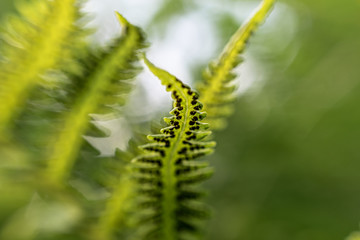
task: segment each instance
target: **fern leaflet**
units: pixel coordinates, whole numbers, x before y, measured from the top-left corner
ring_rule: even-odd
[[[273,5],[275,0],[264,0],[253,16],[241,26],[233,36],[219,57],[219,59],[209,64],[208,68],[204,72],[203,76],[204,80],[198,87],[200,96],[200,100],[204,105],[204,109],[208,114],[208,122],[213,130],[223,129],[226,125],[226,117],[232,114],[233,108],[231,104],[235,98],[234,92],[237,86],[233,80],[237,77],[232,71],[238,64],[242,62],[242,58],[238,56],[244,51],[247,42],[252,34],[258,26],[265,18]]]
[[[186,233],[197,231],[196,220],[208,215],[203,206],[197,201],[202,194],[191,186],[212,176],[212,170],[206,162],[196,161],[200,157],[212,153],[216,143],[202,140],[212,132],[206,131],[208,124],[200,122],[205,118],[206,113],[200,112],[202,105],[198,100],[198,94],[171,74],[155,66],[145,58],[145,63],[151,71],[155,75],[161,80],[162,85],[166,86],[166,90],[172,93],[174,101],[174,109],[170,112],[171,116],[164,119],[168,126],[162,129],[160,134],[148,136],[150,143],[141,146],[145,153],[133,159],[133,166],[142,197],[141,204],[144,208],[143,212],[147,212],[143,217],[143,221],[148,222],[148,229],[143,233],[146,239],[186,239]]]
[[[91,127],[89,114],[100,113],[104,113],[104,109],[108,109],[107,111],[114,112],[114,108],[116,108],[123,103],[126,98],[126,93],[130,91],[131,83],[128,81],[137,74],[138,70],[134,65],[138,59],[137,52],[146,46],[144,36],[141,30],[131,24],[122,16],[118,13],[116,13],[119,21],[123,27],[123,36],[116,40],[113,46],[99,54],[90,57],[94,60],[85,70],[81,76],[71,76],[75,83],[74,87],[70,91],[76,98],[72,105],[71,109],[64,118],[62,130],[59,135],[52,143],[47,172],[50,179],[57,183],[61,183],[68,175],[74,163],[83,142],[83,136]],[[82,81],[86,78],[86,82]]]

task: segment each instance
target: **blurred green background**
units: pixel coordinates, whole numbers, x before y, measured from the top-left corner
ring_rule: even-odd
[[[351,232],[358,229],[360,218],[360,149],[359,145],[360,129],[360,113],[358,109],[360,101],[360,13],[360,0],[355,0],[295,0],[291,1],[279,1],[275,8],[284,8],[277,16],[279,25],[271,25],[271,18],[253,38],[245,56],[245,63],[248,56],[255,64],[251,74],[261,76],[261,80],[241,93],[236,104],[236,112],[231,118],[227,130],[216,134],[218,144],[216,153],[211,158],[211,163],[216,167],[216,175],[205,184],[209,192],[208,202],[214,210],[214,215],[207,227],[206,239],[217,240],[334,240],[343,239]],[[172,18],[186,18],[186,12],[195,12],[201,8],[205,1],[156,1],[157,7],[149,32],[149,38],[153,39]],[[222,13],[212,9],[213,18],[209,20],[216,23],[215,45],[210,55],[215,56],[223,44],[240,23],[234,15]],[[280,23],[288,21],[283,15],[289,8],[296,19],[295,29],[283,29]],[[12,10],[13,0],[0,0],[0,17]],[[295,36],[286,46],[276,43],[280,36],[288,36],[286,31],[293,31]],[[230,6],[235,4],[242,5],[244,1],[226,0],[218,1],[214,0],[207,3],[216,2]],[[204,60],[194,65],[192,71],[194,78],[198,77],[198,69],[208,62]],[[110,2],[97,0],[100,5]],[[259,1],[249,1],[255,6]],[[165,29],[164,35],[172,33]],[[247,76],[241,76],[240,85],[243,80]]]
[[[232,118],[228,129],[218,135],[219,143],[216,154],[212,162],[216,167],[216,176],[207,184],[212,191],[210,201],[216,210],[210,229],[209,239],[226,239],[273,240],[277,239],[308,240],[343,239],[351,231],[358,228],[360,195],[359,153],[360,115],[358,108],[360,100],[360,70],[358,66],[360,59],[360,1],[322,1],[302,0],[289,3],[298,15],[299,23],[309,25],[299,31],[296,39],[289,45],[287,51],[297,48],[297,53],[292,62],[285,62],[287,52],[279,55],[276,48],[266,57],[256,54],[255,45],[267,42],[258,34],[249,48],[267,69],[265,84],[258,92],[248,92],[241,96],[237,104],[237,112]]]

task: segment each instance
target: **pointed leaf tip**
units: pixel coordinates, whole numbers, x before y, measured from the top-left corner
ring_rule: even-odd
[[[145,53],[144,53],[140,55],[140,57],[144,62],[149,69],[156,67],[154,65],[154,64],[150,62],[147,58]]]
[[[143,60],[145,64],[152,73],[162,81],[162,80],[170,78],[175,78],[175,77],[166,71],[156,66],[146,58],[145,54],[143,57]]]
[[[123,17],[119,12],[115,11],[116,16],[122,27],[125,27],[129,25],[129,23],[126,19],[126,18]]]

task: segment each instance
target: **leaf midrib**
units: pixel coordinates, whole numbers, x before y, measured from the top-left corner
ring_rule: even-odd
[[[163,177],[164,187],[164,197],[163,201],[164,207],[164,216],[163,220],[164,228],[163,226],[164,232],[163,239],[170,240],[175,239],[176,234],[173,232],[176,226],[175,216],[170,215],[175,212],[176,208],[176,187],[175,168],[175,164],[176,156],[182,141],[187,125],[189,115],[190,107],[189,100],[181,87],[175,84],[176,89],[183,98],[185,103],[185,110],[183,123],[180,129],[179,134],[174,144],[166,158],[164,160],[164,169],[165,176]]]

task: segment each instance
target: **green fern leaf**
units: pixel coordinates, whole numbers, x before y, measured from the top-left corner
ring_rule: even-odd
[[[144,207],[142,221],[147,222],[149,227],[142,234],[144,239],[184,239],[187,233],[198,231],[197,221],[208,215],[205,207],[197,201],[202,194],[192,186],[212,176],[212,170],[206,162],[196,160],[200,157],[212,153],[216,143],[202,140],[212,132],[206,130],[209,125],[201,122],[206,116],[205,112],[200,112],[202,105],[198,100],[198,94],[171,74],[156,67],[146,59],[144,59],[147,66],[161,81],[162,85],[166,86],[166,90],[172,93],[174,101],[174,109],[169,113],[173,116],[164,119],[168,126],[162,129],[160,134],[148,135],[149,143],[141,146],[144,153],[133,160],[134,174],[139,186],[141,195],[140,205]]]
[[[275,0],[264,0],[253,16],[241,26],[233,36],[217,60],[210,64],[203,74],[204,80],[198,87],[200,96],[200,100],[204,105],[204,110],[209,114],[207,119],[210,125],[212,130],[220,130],[226,126],[226,117],[232,114],[233,110],[232,102],[236,99],[234,93],[236,86],[234,80],[237,76],[231,71],[242,62],[242,58],[238,56],[243,52],[250,37],[259,25],[263,21],[274,4]]]
[[[99,219],[92,228],[92,234],[96,240],[99,239],[126,239],[134,233],[134,219],[132,217],[137,210],[134,206],[134,200],[136,192],[136,183],[132,177],[131,170],[131,161],[136,155],[142,154],[138,146],[147,141],[146,136],[142,134],[136,134],[129,142],[126,151],[124,151],[117,149],[114,157],[111,157],[111,165],[108,164],[105,170],[107,175],[103,175],[103,179],[99,179],[102,185],[106,187],[113,194],[106,200],[105,207],[101,213]]]
[[[134,65],[138,59],[137,52],[146,46],[144,36],[141,30],[131,24],[122,16],[118,13],[116,13],[119,21],[123,27],[123,36],[117,39],[114,44],[110,48],[99,54],[92,56],[92,63],[83,71],[81,76],[73,76],[75,83],[81,87],[74,87],[69,94],[76,97],[75,101],[70,103],[71,108],[66,114],[64,118],[60,133],[50,146],[51,151],[49,159],[47,173],[49,178],[56,183],[61,183],[69,174],[77,157],[83,141],[83,136],[90,128],[90,114],[104,113],[104,109],[113,112],[119,103],[124,102],[129,91],[130,77],[136,76],[137,69]]]
[[[55,68],[60,62],[64,63],[70,56],[72,51],[76,46],[84,44],[84,36],[85,32],[80,30],[76,23],[81,17],[79,11],[79,7],[76,0],[56,0],[52,1],[44,0],[37,1],[23,2],[18,7],[21,17],[10,17],[6,23],[6,32],[1,35],[4,45],[1,50],[2,60],[0,63],[0,126],[0,132],[2,136],[7,131],[13,123],[13,120],[22,109],[32,89],[38,84],[43,82],[41,76],[46,74],[47,70]]]
[[[106,168],[107,172],[105,185],[109,190],[112,193],[110,197],[106,200],[105,205],[98,220],[93,227],[92,230],[93,239],[114,239],[115,235],[120,233],[119,239],[125,239],[126,232],[132,229],[129,227],[130,223],[131,210],[133,207],[132,201],[134,192],[135,184],[131,177],[129,163],[133,155],[128,152],[124,152],[117,150],[113,159],[112,166]]]

